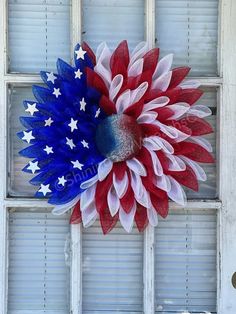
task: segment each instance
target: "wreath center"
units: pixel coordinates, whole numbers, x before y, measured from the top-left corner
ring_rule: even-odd
[[[134,118],[129,116],[125,114],[114,114],[107,117],[98,125],[96,133],[96,144],[101,154],[114,162],[124,161],[131,158],[136,155],[139,151],[141,147],[142,135],[141,129],[137,122]]]

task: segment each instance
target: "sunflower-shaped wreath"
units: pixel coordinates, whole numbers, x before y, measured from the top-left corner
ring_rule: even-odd
[[[159,61],[159,48],[149,50],[147,43],[140,43],[130,55],[127,42],[123,40],[112,53],[104,42],[99,46],[95,55],[87,44],[77,45],[75,49],[75,68],[59,59],[57,63],[58,74],[41,71],[41,77],[48,87],[33,86],[33,92],[37,101],[24,101],[24,107],[29,116],[20,118],[26,130],[18,134],[20,138],[31,145],[19,152],[22,156],[33,158],[25,167],[23,171],[37,174],[29,183],[40,186],[35,197],[49,197],[48,202],[55,205],[53,212],[60,214],[72,209],[71,223],[78,223],[82,221],[84,226],[88,227],[99,217],[104,234],[109,232],[119,220],[126,231],[130,232],[135,221],[139,231],[144,230],[148,223],[155,227],[158,222],[158,215],[166,217],[168,213],[168,199],[181,205],[185,205],[186,197],[182,185],[196,191],[198,190],[198,180],[205,181],[207,176],[199,163],[212,163],[211,145],[201,136],[212,132],[212,127],[203,118],[212,113],[206,106],[193,104],[203,95],[197,81],[183,81],[191,68],[185,67],[171,69],[173,55],[168,55]]]

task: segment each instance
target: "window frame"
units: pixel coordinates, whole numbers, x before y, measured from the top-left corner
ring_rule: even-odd
[[[217,87],[219,92],[218,115],[218,133],[217,137],[218,151],[218,164],[219,200],[194,200],[188,201],[187,209],[201,209],[212,208],[217,210],[217,313],[222,314],[235,314],[236,303],[235,292],[231,284],[231,277],[235,269],[234,261],[236,257],[236,242],[232,240],[236,232],[236,223],[231,223],[236,220],[236,211],[234,211],[234,203],[236,192],[233,188],[236,183],[236,171],[233,164],[236,151],[236,137],[232,141],[232,135],[236,127],[236,111],[233,106],[236,101],[236,60],[234,56],[236,41],[235,32],[236,34],[236,3],[232,0],[219,0],[219,14],[218,69],[219,77],[202,77],[198,78],[202,86]],[[39,75],[19,74],[7,73],[7,0],[0,0],[0,12],[1,19],[0,32],[0,139],[0,178],[2,183],[0,187],[0,249],[1,253],[0,260],[0,310],[3,314],[7,314],[7,293],[8,259],[7,247],[8,243],[7,225],[8,219],[8,209],[12,207],[37,208],[50,208],[49,204],[44,200],[21,198],[7,198],[7,153],[8,149],[7,140],[7,85],[13,83],[31,84],[41,82]],[[80,225],[71,225],[71,305],[70,312],[75,314],[82,313],[82,229]],[[149,226],[144,232],[143,267],[143,313],[148,314],[153,314],[155,310],[154,257],[154,246],[155,240],[153,227]],[[73,56],[73,48],[76,43],[81,41],[81,34],[82,0],[71,0],[71,56]],[[145,0],[145,36],[150,48],[155,47],[155,0]],[[177,209],[182,207],[170,202],[170,209]]]

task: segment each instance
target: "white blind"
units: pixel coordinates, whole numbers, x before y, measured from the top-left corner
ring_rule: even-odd
[[[217,226],[216,221],[216,212],[213,210],[199,211],[201,210],[174,210],[165,220],[160,218],[158,227],[155,230],[156,241],[155,254],[155,274],[156,296],[156,313],[202,313],[216,313],[216,230]]]
[[[18,72],[29,73],[38,72],[41,70],[50,70],[55,69],[55,63],[57,58],[59,57],[66,60],[70,60],[70,0],[16,0],[8,0],[8,7],[9,16],[8,21],[8,29],[9,67],[11,72]]]
[[[82,0],[83,6],[82,8],[83,12],[83,23],[82,28],[83,40],[87,41],[94,50],[101,41],[106,41],[112,49],[122,40],[127,39],[129,44],[129,47],[132,48],[141,41],[144,40],[144,0]]]
[[[217,55],[218,23],[218,0],[156,0],[156,45],[161,48],[162,55],[174,52],[174,61],[176,66],[185,65],[192,67],[191,75],[199,76],[203,75],[210,76],[216,75],[217,71]]]
[[[45,210],[29,211],[23,209],[19,210],[11,209],[9,215],[9,254],[8,299],[8,313],[11,314],[19,313],[24,314],[30,313],[65,314],[69,314],[69,268],[66,264],[64,249],[66,241],[68,237],[69,229],[68,216],[54,216]]]
[[[142,233],[139,233],[135,228],[131,234],[127,234],[119,225],[106,236],[102,234],[100,225],[97,223],[88,229],[84,229],[82,242],[83,254],[83,314],[94,313],[130,313],[142,312],[142,297],[143,285],[142,283],[143,239]]]

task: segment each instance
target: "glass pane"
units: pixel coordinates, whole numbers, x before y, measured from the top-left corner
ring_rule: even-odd
[[[69,216],[54,216],[45,210],[40,210],[36,212],[32,209],[29,210],[25,209],[17,210],[12,208],[9,213],[9,259],[8,292],[8,314],[19,313],[51,313],[69,314],[70,273],[68,265],[70,261],[66,261],[65,244],[68,244],[69,236]]]
[[[195,192],[189,189],[186,189],[188,199],[192,199],[197,198],[214,199],[218,196],[217,192],[216,179],[217,159],[214,164],[200,164],[205,171],[207,175],[207,180],[204,182],[199,180],[199,191]],[[216,136],[217,130],[216,126],[217,120],[217,93],[216,89],[212,88],[203,88],[204,94],[196,104],[199,104],[207,106],[212,110],[212,116],[205,118],[212,126],[214,130],[214,133],[204,136],[211,144],[213,149],[213,155],[216,159]]]
[[[158,227],[155,230],[156,243],[155,250],[155,261],[156,313],[207,313],[211,314],[216,313],[216,288],[217,284],[216,261],[216,233],[217,226],[215,210],[208,210],[204,211],[198,210],[175,210],[165,219],[160,219]]]
[[[9,89],[9,119],[10,157],[9,167],[10,172],[9,193],[12,196],[33,196],[37,189],[37,187],[29,184],[29,180],[34,176],[33,174],[25,173],[20,170],[28,163],[28,159],[20,156],[17,152],[27,146],[27,144],[20,140],[15,134],[23,129],[18,118],[21,116],[26,116],[22,102],[26,99],[34,99],[31,91],[31,87],[27,86],[11,86]],[[216,180],[216,163],[214,164],[202,164],[202,166],[206,172],[208,179],[204,182],[199,182],[199,191],[196,193],[186,188],[187,195],[189,199],[194,198],[206,198],[213,199],[217,197]],[[202,98],[197,102],[200,104],[206,105],[210,107],[213,113],[214,114],[206,119],[212,124],[215,131],[214,133],[206,136],[206,137],[212,144],[214,157],[216,157],[216,113],[217,93],[215,89],[211,88],[207,88]]]
[[[140,41],[144,40],[144,1],[140,0],[113,0],[109,1],[103,0],[83,0],[83,22],[82,29],[83,39],[90,44],[93,49],[95,49],[101,41],[106,41],[110,48],[114,48],[121,40],[128,39],[129,47],[132,48]]]
[[[68,61],[70,60],[70,0],[36,0],[32,1],[28,0],[9,0],[8,3],[8,21],[9,35],[8,39],[9,57],[9,68],[11,72],[33,73],[42,70],[51,70],[55,69],[55,64],[58,57]]]
[[[27,147],[27,143],[21,140],[17,137],[16,133],[24,129],[19,120],[19,116],[26,116],[25,110],[23,104],[23,100],[28,100],[33,99],[31,88],[32,87],[26,86],[17,87],[12,85],[9,89],[9,148],[10,152],[9,169],[10,170],[9,177],[9,194],[12,196],[33,196],[36,191],[38,187],[34,186],[29,183],[29,180],[35,176],[35,175],[27,173],[21,171],[22,169],[27,163],[29,159],[23,157],[18,154],[19,151],[24,148]]]
[[[125,313],[142,312],[142,296],[143,286],[142,282],[143,240],[142,234],[135,229],[128,235],[121,226],[117,226],[107,235],[103,236],[99,223],[87,229],[84,229],[82,246],[83,250],[83,313],[112,313]]]
[[[174,66],[189,66],[192,68],[191,75],[198,76],[213,76],[217,74],[217,55],[218,23],[218,0],[156,0],[156,45],[161,48],[161,54],[165,55],[169,53],[174,53]]]

